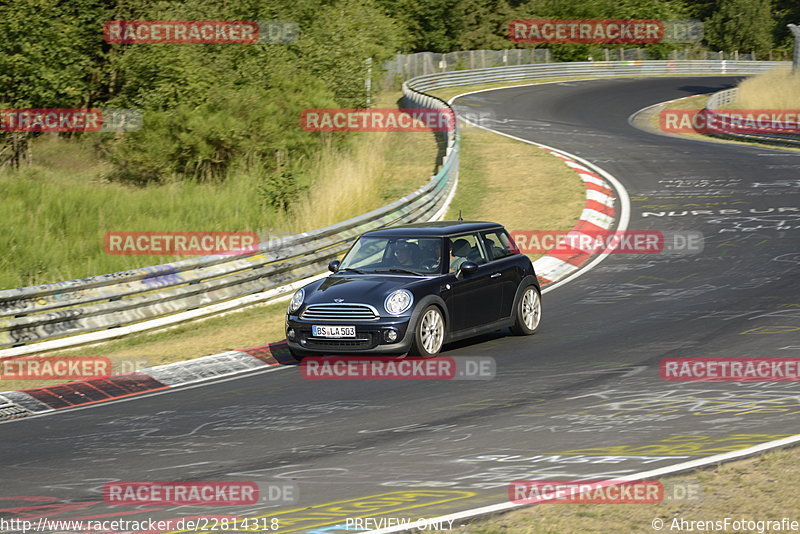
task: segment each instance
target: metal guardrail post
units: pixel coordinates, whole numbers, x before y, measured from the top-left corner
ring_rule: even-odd
[[[793,24],[788,24],[788,26],[793,35],[794,39],[793,58],[793,72],[800,72],[800,26]]]

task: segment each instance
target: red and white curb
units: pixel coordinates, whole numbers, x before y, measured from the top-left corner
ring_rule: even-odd
[[[233,376],[280,364],[278,357],[284,361],[294,361],[284,341],[240,351],[232,351],[144,369],[135,372],[18,391],[0,392],[0,421],[14,419],[109,401]],[[598,232],[611,232],[615,222],[615,191],[600,174],[566,154],[548,147],[547,150],[577,172],[583,181],[586,191],[586,201],[578,222],[569,233],[591,232],[596,236]],[[554,284],[579,271],[596,254],[578,249],[567,250],[561,245],[562,252],[541,257],[533,263],[542,287],[551,290]]]
[[[599,174],[561,152],[548,148],[543,148],[577,172],[583,183],[586,190],[586,200],[578,222],[568,234],[588,234],[591,242],[599,235],[612,233],[616,220],[616,196],[610,184]],[[567,247],[560,245],[558,254],[548,254],[534,261],[535,270],[542,285],[549,285],[575,272],[585,265],[597,253],[576,248]],[[583,242],[579,239],[573,242]]]
[[[283,341],[239,351],[231,351],[190,360],[143,369],[135,372],[18,391],[0,392],[0,421],[50,413],[69,408],[74,408],[218,380],[279,366],[281,362],[294,362]],[[598,232],[612,232],[615,225],[617,230],[625,230],[629,219],[630,207],[626,190],[614,177],[598,167],[572,154],[544,145],[473,124],[488,131],[543,148],[572,168],[578,173],[586,189],[586,200],[578,222],[570,232],[591,232],[596,237]],[[543,292],[548,292],[588,271],[608,255],[605,251],[597,254],[574,248],[563,253],[546,255],[536,260],[534,266],[543,287]]]
[[[537,142],[487,127],[460,116],[461,120],[473,127],[544,149],[575,170],[582,180],[586,189],[586,201],[578,222],[570,232],[592,232],[592,237],[597,239],[598,233],[626,232],[630,219],[630,199],[624,185],[612,175],[598,166],[574,154]],[[568,254],[549,254],[534,261],[534,267],[541,284],[543,293],[553,290],[588,272],[607,257],[611,251],[608,247],[604,252],[591,254],[580,249]],[[448,104],[453,106],[456,99],[463,96],[497,90],[497,87],[462,93],[449,99]],[[544,85],[562,82],[545,82],[520,85]],[[563,245],[558,250],[565,249]]]
[[[294,361],[284,341],[237,351],[230,351],[190,360],[146,368],[133,372],[17,391],[0,392],[0,421],[53,412],[64,409],[84,406],[220,379],[280,365],[280,361]]]

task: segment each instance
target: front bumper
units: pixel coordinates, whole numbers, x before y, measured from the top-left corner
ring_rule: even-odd
[[[286,319],[286,334],[289,347],[298,353],[337,354],[367,353],[380,354],[403,354],[410,350],[413,339],[413,328],[410,327],[412,316],[382,317],[368,322],[346,321],[303,320],[296,315],[288,315]],[[322,338],[312,336],[312,325],[329,325],[333,326],[342,325],[355,326],[356,332],[355,338]],[[387,341],[386,332],[392,330],[396,332],[397,336],[394,342]]]

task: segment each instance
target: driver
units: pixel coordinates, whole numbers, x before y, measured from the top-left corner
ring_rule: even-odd
[[[423,254],[424,259],[421,265],[424,270],[433,272],[438,271],[441,264],[442,243],[440,239],[434,240],[425,240]]]
[[[414,257],[413,252],[409,243],[401,241],[397,243],[394,253],[394,257],[397,263],[400,267],[408,269],[414,266]]]

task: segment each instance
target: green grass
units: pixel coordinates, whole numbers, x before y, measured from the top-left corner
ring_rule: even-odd
[[[251,175],[234,175],[223,184],[211,185],[189,182],[139,188],[104,182],[100,163],[90,164],[83,170],[74,166],[57,169],[42,163],[15,172],[0,172],[0,187],[4,194],[4,216],[0,221],[0,249],[5,252],[0,258],[0,287],[5,288],[71,279],[171,261],[178,258],[166,256],[130,256],[105,254],[103,247],[103,235],[109,231],[252,231],[271,227],[275,219],[274,215],[253,202],[253,192],[258,184]],[[80,151],[72,142],[47,140],[43,142],[61,146],[60,151],[70,158],[72,149]]]
[[[463,128],[463,140],[458,188],[448,214],[448,218],[456,218],[459,206],[465,217],[502,222],[510,231],[528,229],[567,229],[572,227],[580,213],[586,191],[576,173],[556,158],[537,147],[475,128]],[[170,329],[128,336],[120,340],[51,354],[55,355],[108,356],[115,362],[132,359],[154,365],[190,359],[205,355],[283,340],[283,326],[286,304],[253,307],[227,315],[181,325]],[[431,135],[407,133],[388,135],[384,153],[387,164],[379,178],[383,192],[394,190],[393,195],[404,194],[416,188],[434,171],[436,149]],[[48,385],[53,382],[27,382],[21,383],[0,382],[0,391]],[[371,160],[375,155],[361,153]],[[375,107],[389,106],[388,101]]]
[[[0,221],[0,289],[67,280],[180,260],[186,256],[128,255],[109,255],[104,252],[103,237],[109,231],[215,231],[292,232],[305,231],[337,222],[381,206],[416,189],[426,182],[436,164],[436,145],[432,134],[418,133],[380,134],[351,134],[352,143],[343,149],[324,145],[316,159],[308,163],[306,174],[299,179],[310,187],[289,213],[277,212],[264,203],[258,192],[262,178],[258,172],[236,171],[221,183],[178,182],[138,187],[109,182],[105,178],[111,168],[96,156],[90,135],[79,142],[45,134],[34,142],[32,164],[17,171],[9,169],[0,170],[3,216]],[[396,92],[379,96],[390,107],[400,94]]]

